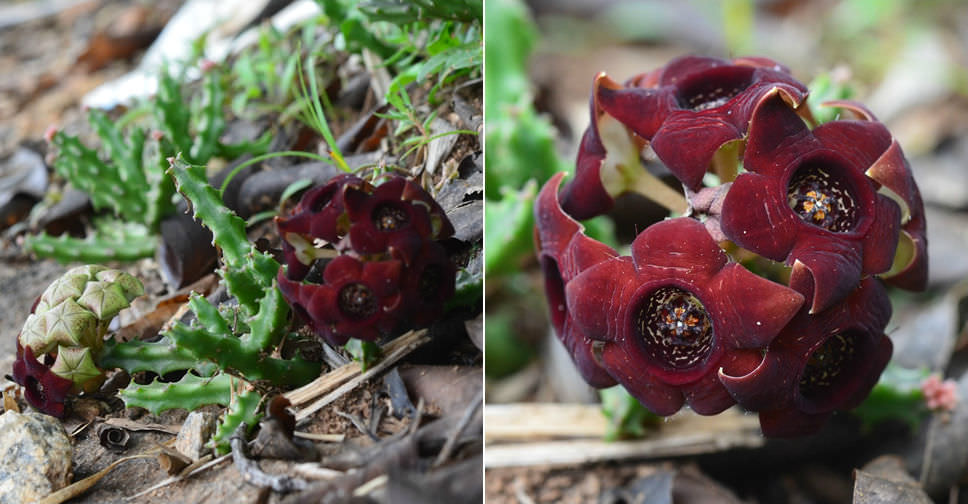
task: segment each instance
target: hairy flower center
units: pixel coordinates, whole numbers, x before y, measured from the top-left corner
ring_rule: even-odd
[[[340,290],[338,298],[339,307],[344,314],[351,318],[358,319],[363,319],[368,317],[376,311],[377,307],[377,302],[376,298],[370,289],[365,285],[361,283],[351,283],[346,285]]]
[[[752,69],[748,68],[739,69],[728,67],[723,67],[715,69],[711,69],[681,85],[676,97],[680,108],[698,111],[702,111],[722,106],[734,97],[746,90],[752,82]]]
[[[691,293],[675,287],[662,287],[651,294],[642,302],[637,312],[636,327],[645,344],[646,350],[653,359],[664,366],[676,369],[684,369],[702,362],[711,352],[713,340],[712,323],[702,303]]]
[[[381,205],[376,208],[372,214],[374,223],[378,230],[385,232],[391,232],[400,229],[408,223],[408,215],[404,210],[392,205]]]
[[[824,394],[837,384],[839,377],[846,373],[846,369],[855,356],[855,334],[848,331],[834,334],[825,341],[809,358],[800,379],[800,394],[807,399],[816,399]]]
[[[788,190],[788,205],[803,221],[833,232],[849,232],[857,222],[857,207],[847,182],[838,177],[832,176],[829,169],[805,166],[799,169],[790,182]]]

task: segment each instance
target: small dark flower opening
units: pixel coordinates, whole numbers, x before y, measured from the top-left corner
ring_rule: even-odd
[[[676,369],[684,369],[702,363],[711,352],[713,345],[713,332],[711,320],[700,300],[690,293],[676,287],[663,287],[654,291],[642,301],[637,311],[636,324],[639,335],[644,340],[646,350],[652,359],[664,367]]]
[[[376,207],[373,212],[372,217],[374,224],[379,231],[386,232],[392,232],[400,229],[406,226],[409,221],[409,217],[406,211],[394,205],[388,204],[384,204]]]
[[[833,391],[841,379],[850,373],[846,371],[857,355],[856,348],[857,333],[848,330],[834,334],[812,353],[801,375],[800,382],[800,394],[805,398],[811,400],[820,400]]]
[[[338,188],[339,187],[334,185],[329,188],[321,192],[314,197],[310,203],[309,207],[311,212],[316,213],[321,212],[332,200]]]
[[[724,68],[710,70],[681,84],[675,98],[680,108],[696,111],[703,111],[721,106],[744,91],[752,84],[753,68],[722,67]]]
[[[837,176],[835,171],[828,167],[807,164],[799,168],[790,180],[788,187],[788,205],[803,221],[833,232],[847,232],[852,230],[857,222],[858,211],[849,182],[842,177]]]
[[[340,289],[338,297],[339,309],[348,317],[359,320],[367,318],[376,312],[377,308],[377,300],[370,288],[361,283],[350,283]]]
[[[29,395],[30,393],[35,399],[37,403],[45,403],[47,400],[46,393],[42,382],[37,379],[33,376],[26,376],[24,387]]]

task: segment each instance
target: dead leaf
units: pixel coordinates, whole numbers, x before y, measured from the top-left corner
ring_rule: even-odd
[[[187,467],[193,463],[192,459],[176,450],[159,444],[157,447],[160,450],[157,457],[161,468],[164,469],[169,476],[175,476],[180,474]]]

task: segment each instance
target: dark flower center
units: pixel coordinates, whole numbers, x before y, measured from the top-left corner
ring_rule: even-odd
[[[405,226],[409,220],[408,214],[402,209],[393,205],[381,205],[376,207],[372,215],[373,222],[378,230],[385,232],[390,232],[395,231]]]
[[[717,67],[700,73],[693,78],[688,79],[680,85],[676,98],[680,108],[698,111],[702,111],[722,106],[734,97],[746,90],[752,83],[753,68]]]
[[[848,232],[856,225],[858,218],[857,206],[848,181],[834,175],[831,169],[812,166],[804,166],[799,169],[791,179],[788,188],[788,205],[803,221],[833,232]]]
[[[350,283],[341,288],[338,297],[339,307],[344,314],[351,318],[358,319],[365,319],[374,313],[377,308],[377,300],[370,288],[361,283]]]
[[[25,388],[30,391],[33,391],[37,398],[41,402],[46,402],[46,395],[44,387],[42,383],[33,376],[27,376],[25,380]]]
[[[831,336],[818,348],[811,354],[801,375],[800,384],[800,394],[807,399],[815,400],[827,395],[838,382],[840,378],[849,374],[847,368],[856,355],[856,333],[849,331],[836,333]]]
[[[640,304],[636,319],[636,327],[645,343],[646,350],[653,359],[664,366],[677,369],[684,369],[700,363],[711,353],[713,340],[712,323],[702,303],[691,293],[675,287],[662,287],[653,292]]]

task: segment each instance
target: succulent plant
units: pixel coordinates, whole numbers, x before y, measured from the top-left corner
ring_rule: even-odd
[[[307,192],[289,216],[277,219],[287,266],[280,269],[277,279],[280,289],[293,308],[319,336],[336,345],[345,344],[351,337],[370,342],[399,328],[425,325],[442,313],[445,301],[454,293],[455,269],[440,241],[452,236],[454,230],[442,209],[425,190],[413,181],[396,176],[375,187],[357,176],[341,174],[325,184]]]
[[[64,415],[64,401],[68,393],[89,392],[98,387],[105,376],[97,364],[104,345],[104,338],[111,320],[136,297],[143,294],[143,286],[138,279],[122,271],[94,265],[72,268],[48,286],[38,300],[18,336],[17,347],[17,360],[14,365],[14,379],[27,389],[26,398],[31,405],[52,415],[60,416]]]
[[[841,115],[818,126],[805,102],[808,90],[777,63],[763,58],[720,59],[685,57],[619,85],[600,74],[595,80],[591,100],[591,123],[582,140],[574,179],[558,194],[562,176],[554,176],[541,191],[534,204],[536,251],[544,274],[552,325],[585,380],[598,389],[618,383],[654,413],[668,416],[687,404],[699,414],[715,414],[734,404],[759,413],[762,429],[767,436],[791,436],[816,432],[835,411],[854,408],[869,394],[890,359],[893,345],[884,332],[892,310],[884,284],[917,291],[927,287],[926,235],[923,204],[908,161],[890,132],[861,104],[840,100],[824,104],[841,109]],[[616,195],[638,190],[681,216],[642,226],[627,256],[586,236],[579,221],[609,211]],[[682,195],[642,169],[642,154],[651,149],[682,185]]]

